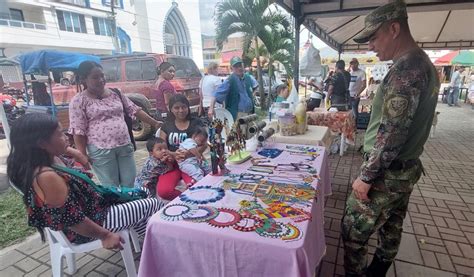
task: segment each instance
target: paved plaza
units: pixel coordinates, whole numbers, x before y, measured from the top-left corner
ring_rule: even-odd
[[[409,211],[405,220],[402,244],[394,265],[390,270],[389,276],[428,276],[432,277],[474,276],[474,137],[474,112],[468,104],[460,108],[449,108],[439,102],[437,110],[441,112],[435,136],[429,139],[422,159],[426,173],[415,187],[410,200]],[[343,276],[343,250],[340,235],[340,224],[345,205],[345,201],[351,190],[352,180],[357,177],[362,158],[357,151],[363,137],[363,132],[359,132],[356,147],[351,147],[343,157],[332,155],[329,160],[332,179],[333,194],[326,199],[325,218],[325,228],[327,247],[327,253],[318,269],[317,276]],[[49,249],[47,243],[43,244],[37,235],[31,237],[25,242],[0,250],[0,276],[51,276]],[[102,249],[88,254],[78,255],[76,260],[79,270],[75,276],[126,276],[120,253]],[[136,153],[137,163],[140,168],[147,155],[141,142],[140,149]],[[374,253],[377,241],[375,235],[370,241],[369,253]],[[138,268],[140,254],[138,253],[135,260]]]

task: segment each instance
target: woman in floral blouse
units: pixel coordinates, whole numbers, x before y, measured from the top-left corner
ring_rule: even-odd
[[[44,240],[43,228],[47,227],[59,231],[63,231],[69,240],[73,243],[84,243],[99,238],[106,249],[121,249],[123,240],[116,232],[126,229],[133,228],[138,231],[143,230],[149,217],[158,211],[164,205],[159,199],[151,198],[115,205],[108,199],[103,196],[83,179],[60,170],[60,166],[64,166],[58,156],[65,153],[67,148],[66,139],[57,120],[49,115],[37,113],[33,114],[26,114],[15,122],[11,130],[11,151],[7,161],[7,172],[10,179],[24,193],[24,201],[27,208],[29,225],[36,227]]]
[[[156,121],[129,100],[125,95],[121,95],[105,87],[105,78],[101,66],[95,62],[85,61],[78,67],[78,75],[85,90],[74,96],[69,106],[69,116],[70,120],[69,133],[74,136],[74,141],[78,150],[87,155],[92,163],[92,167],[99,180],[102,184],[132,187],[136,173],[136,168],[133,154],[134,150],[124,118],[124,112],[131,117],[135,117],[157,128],[161,126],[162,122]]]

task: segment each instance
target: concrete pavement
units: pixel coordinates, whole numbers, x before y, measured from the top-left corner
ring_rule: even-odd
[[[404,231],[402,243],[394,265],[389,272],[389,276],[474,276],[474,166],[474,112],[467,104],[460,108],[449,108],[444,104],[439,103],[437,110],[441,112],[435,136],[428,141],[422,160],[427,173],[416,186],[410,200],[409,211],[404,223]],[[343,251],[340,236],[340,223],[345,205],[345,201],[351,190],[351,182],[357,175],[363,158],[354,150],[359,147],[350,147],[347,153],[342,158],[335,154],[329,158],[332,179],[333,195],[326,199],[325,222],[325,229],[327,245],[327,253],[317,272],[317,276],[343,276]],[[0,276],[51,276],[48,245],[41,243],[37,235],[25,242],[0,251]],[[89,254],[79,255],[77,259],[79,271],[75,276],[126,276],[120,253],[106,250],[98,250]],[[147,154],[142,145],[136,153],[137,163],[141,167]],[[373,254],[377,243],[375,235],[369,242],[369,253]],[[359,146],[364,133],[359,133],[357,143]],[[140,254],[136,254],[137,267]]]

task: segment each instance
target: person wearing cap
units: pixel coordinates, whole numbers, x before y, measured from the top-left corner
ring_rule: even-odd
[[[462,80],[462,76],[460,75],[464,72],[465,68],[464,66],[460,66],[452,75],[451,77],[450,88],[447,103],[448,101],[448,106],[453,106],[461,107],[458,103],[459,94],[459,90],[461,86]]]
[[[440,84],[437,71],[424,51],[419,48],[410,33],[406,8],[406,4],[400,1],[396,1],[377,8],[365,17],[365,29],[353,39],[358,43],[368,43],[369,50],[374,52],[381,61],[393,60],[393,65],[378,88],[373,101],[370,121],[364,139],[364,159],[360,173],[352,185],[352,191],[347,200],[345,212],[342,222],[342,236],[345,250],[344,265],[346,276],[385,276],[397,253],[400,244],[403,223],[407,210],[410,195],[423,170],[419,157],[423,151],[423,147],[429,135],[435,112]],[[368,241],[371,235],[378,230],[378,245],[371,263],[367,268]]]
[[[244,69],[242,59],[239,57],[233,57],[230,61],[232,68],[232,74],[214,91],[214,96],[211,100],[208,113],[209,117],[214,117],[214,107],[216,101],[221,104],[225,102],[225,108],[232,114],[234,121],[238,118],[249,114],[254,113],[253,86],[254,83],[248,74],[244,74]]]
[[[331,101],[331,106],[337,107],[339,111],[340,110],[346,110],[350,102],[349,93],[348,88],[349,90],[350,73],[345,70],[345,63],[342,59],[336,62],[336,69],[334,74],[329,83],[328,93],[328,97]]]
[[[366,75],[364,70],[360,69],[358,60],[354,57],[350,62],[350,79],[349,90],[350,96],[351,106],[356,122],[357,122],[358,113],[358,109],[360,98],[361,93],[365,90],[366,86]]]

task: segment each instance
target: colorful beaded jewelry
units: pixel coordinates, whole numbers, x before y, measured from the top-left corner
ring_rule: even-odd
[[[162,219],[169,221],[177,221],[182,219],[186,216],[189,216],[193,214],[195,210],[190,206],[182,203],[178,204],[173,204],[169,205],[163,209],[160,215]],[[178,212],[173,212],[169,211],[171,210],[177,207],[181,207],[181,210]]]
[[[281,239],[286,241],[291,240],[295,240],[299,238],[301,234],[301,231],[295,226],[289,223],[290,224],[286,224],[286,226],[289,230],[289,234],[286,235],[281,238]]]
[[[208,223],[209,224],[214,227],[222,228],[232,226],[240,221],[242,217],[238,212],[232,209],[224,208],[218,208],[219,214],[216,218],[209,220]],[[218,220],[220,216],[224,215],[226,214],[231,215],[231,219],[226,221],[220,221]]]
[[[198,186],[196,187],[191,187],[184,193],[179,196],[181,201],[188,203],[196,204],[200,205],[217,202],[225,196],[225,190],[219,187],[203,186]],[[208,198],[201,199],[203,194]]]
[[[269,158],[273,158],[272,159],[277,157],[284,151],[276,148],[266,148],[264,149],[263,149],[256,154],[258,154],[265,157]]]
[[[194,213],[192,214],[194,215],[185,215],[184,220],[193,222],[197,223],[209,221],[209,220],[213,219],[218,216],[219,212],[217,208],[209,206],[200,206],[196,208]],[[204,214],[201,213],[204,212]]]
[[[241,220],[234,225],[233,228],[238,231],[245,232],[250,232],[254,231],[258,228],[261,228],[263,225],[263,220],[255,216],[251,215],[241,215]],[[250,221],[250,226],[249,224]]]
[[[260,236],[272,238],[280,238],[289,234],[290,233],[290,229],[283,223],[274,221],[275,220],[264,220],[264,223],[262,227],[258,228],[255,230]]]

